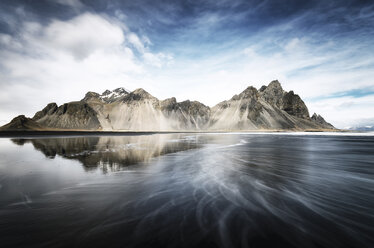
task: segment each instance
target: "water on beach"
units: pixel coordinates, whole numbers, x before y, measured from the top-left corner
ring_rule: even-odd
[[[374,247],[374,135],[299,133],[251,133],[201,134],[167,134],[107,136],[10,138],[0,138],[0,247],[307,247]]]

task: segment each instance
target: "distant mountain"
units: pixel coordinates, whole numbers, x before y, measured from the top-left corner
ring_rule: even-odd
[[[288,92],[284,91],[276,79],[267,86],[263,86],[258,90],[251,86],[239,94],[234,96],[230,99],[222,102],[211,108],[197,101],[189,101],[177,102],[175,98],[160,100],[153,96],[143,89],[138,89],[130,92],[121,87],[112,91],[107,90],[100,94],[93,92],[88,92],[82,100],[63,104],[59,106],[55,103],[50,103],[42,110],[36,113],[32,119],[27,119],[30,123],[39,125],[38,128],[56,129],[99,130],[161,131],[206,130],[226,131],[239,130],[261,130],[278,129],[282,130],[333,129],[332,125],[328,123],[320,115],[314,114],[311,118],[305,104],[299,96],[292,91]],[[2,127],[1,130],[8,130],[17,126],[13,121]]]
[[[361,126],[351,127],[347,128],[350,130],[359,131],[374,131],[374,125],[369,125],[365,126]]]

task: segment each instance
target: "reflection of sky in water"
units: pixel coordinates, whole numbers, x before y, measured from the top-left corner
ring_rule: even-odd
[[[319,136],[252,134],[210,134],[204,135],[162,134],[153,135],[114,137],[94,137],[17,140],[1,139],[0,164],[0,235],[6,244],[25,244],[29,242],[48,241],[50,245],[59,244],[88,246],[92,245],[157,246],[183,246],[262,247],[266,246],[291,247],[370,247],[373,242],[373,211],[374,137],[354,136]],[[19,230],[31,234],[20,242]],[[72,239],[77,232],[81,234],[78,238]]]

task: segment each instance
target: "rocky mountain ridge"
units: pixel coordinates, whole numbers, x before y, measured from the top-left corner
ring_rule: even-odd
[[[28,118],[24,115],[19,115],[11,120],[9,123],[1,127],[0,126],[0,130],[35,130],[35,131],[39,130],[43,130],[43,126],[42,126],[38,123],[34,121],[30,118]]]
[[[319,115],[314,114],[311,118],[307,107],[301,98],[292,91],[286,92],[276,79],[267,86],[263,86],[258,90],[251,86],[239,94],[234,96],[230,99],[222,102],[211,108],[197,101],[188,101],[178,102],[174,97],[163,100],[159,100],[143,89],[137,89],[131,92],[119,87],[113,91],[107,90],[100,94],[93,92],[88,92],[82,100],[63,104],[59,106],[55,103],[50,103],[42,110],[37,112],[29,121],[39,126],[35,129],[46,128],[56,129],[95,130],[163,131],[215,130],[220,131],[247,130],[295,130],[318,129],[334,129],[332,125],[328,123]],[[18,129],[17,125],[12,125],[12,122],[2,127],[3,130]]]

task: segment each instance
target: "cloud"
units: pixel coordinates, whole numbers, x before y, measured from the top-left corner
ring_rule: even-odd
[[[118,26],[114,25],[104,18],[100,16],[88,13],[85,13],[67,22],[63,21],[55,20],[43,30],[41,36],[35,37],[36,38],[41,39],[41,45],[49,49],[62,50],[69,53],[74,56],[75,59],[81,60],[86,58],[90,55],[99,50],[104,50],[112,47],[119,46],[124,42],[124,37],[122,29]]]
[[[312,109],[318,109],[319,111],[324,113],[325,117],[328,117],[328,120],[332,120],[335,125],[341,128],[346,128],[351,126],[355,126],[366,125],[370,124],[368,120],[373,120],[374,118],[373,110],[374,102],[374,95],[367,96],[358,98],[354,97],[342,97],[326,99],[316,102],[309,103],[312,107]],[[372,121],[371,125],[374,124]]]
[[[137,52],[144,53],[145,51],[145,46],[138,36],[136,34],[132,33],[130,33],[127,38],[130,43],[139,51]]]
[[[50,1],[58,3],[62,5],[71,6],[69,7],[78,8],[76,9],[83,7],[83,5],[81,1],[79,0],[50,0]]]
[[[153,53],[145,52],[143,55],[143,56],[145,63],[159,68],[163,67],[164,65],[169,66],[173,64],[173,56],[169,54],[159,53],[155,54]]]
[[[127,38],[128,42],[133,46],[140,55],[144,61],[145,64],[159,68],[171,65],[173,62],[173,56],[170,54],[166,54],[161,52],[155,53],[150,52],[149,50],[151,49],[147,46],[152,44],[148,37],[144,36],[143,36],[141,40],[135,33],[128,33]]]

